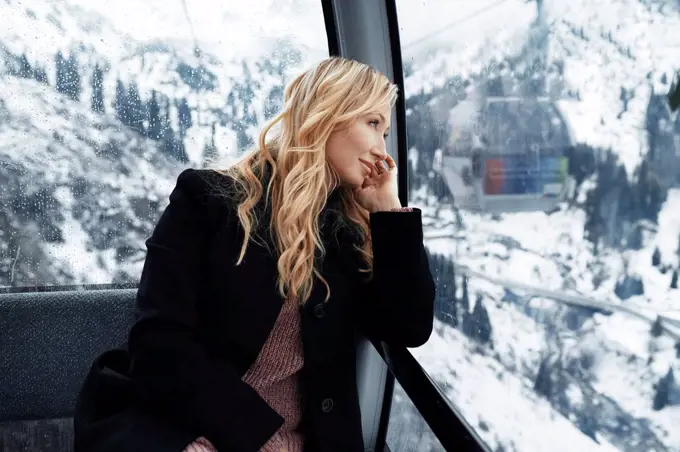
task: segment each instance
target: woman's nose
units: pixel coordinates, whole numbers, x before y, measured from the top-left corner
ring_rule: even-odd
[[[385,159],[386,153],[385,145],[381,147],[375,147],[371,149],[370,153],[375,157],[380,160],[381,160]]]

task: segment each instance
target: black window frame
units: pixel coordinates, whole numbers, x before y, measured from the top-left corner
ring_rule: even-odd
[[[488,448],[460,412],[441,391],[407,348],[394,348],[383,342],[371,342],[389,368],[386,382],[375,450],[380,451],[390,450],[386,442],[391,410],[391,404],[394,393],[395,381],[398,382],[439,441],[445,449],[468,452],[489,452]],[[395,0],[385,0],[391,47],[394,81],[400,88],[396,105],[397,125],[397,163],[400,168],[407,168],[408,162],[404,76],[398,21],[397,9]],[[341,56],[334,11],[335,5],[334,0],[322,0],[330,56]],[[408,171],[398,171],[398,193],[402,205],[408,206]]]

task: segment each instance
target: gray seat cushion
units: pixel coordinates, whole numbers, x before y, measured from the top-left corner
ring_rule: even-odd
[[[136,289],[118,290],[91,290],[85,291],[3,294],[0,298],[0,422],[14,420],[67,418],[72,416],[76,397],[85,376],[95,356],[108,349],[121,346],[126,340],[128,332],[134,320],[134,306]]]

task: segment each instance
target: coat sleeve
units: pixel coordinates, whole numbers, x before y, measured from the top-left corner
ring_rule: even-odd
[[[370,227],[373,251],[373,277],[365,285],[361,304],[357,308],[360,329],[369,338],[400,346],[417,347],[427,343],[433,328],[435,288],[423,242],[421,209],[415,209],[411,212],[378,212],[370,214]]]
[[[198,341],[198,317],[196,304],[200,289],[202,270],[206,261],[204,257],[210,232],[216,229],[215,223],[218,209],[207,202],[208,184],[196,170],[186,170],[179,176],[168,205],[147,242],[147,253],[137,295],[138,318],[130,332],[128,344],[131,361],[130,372],[138,399],[156,413],[160,413],[179,428],[184,428],[198,436],[204,436],[220,450],[236,452],[253,452],[259,449],[283,423],[283,419],[248,385],[242,381],[237,371],[225,361],[212,358]]]

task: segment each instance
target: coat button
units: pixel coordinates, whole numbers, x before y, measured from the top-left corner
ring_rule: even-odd
[[[333,408],[334,404],[333,400],[329,398],[322,400],[322,411],[326,413],[330,412]]]
[[[317,318],[321,318],[325,316],[325,309],[323,305],[324,304],[319,304],[315,305],[313,310],[314,314]]]

